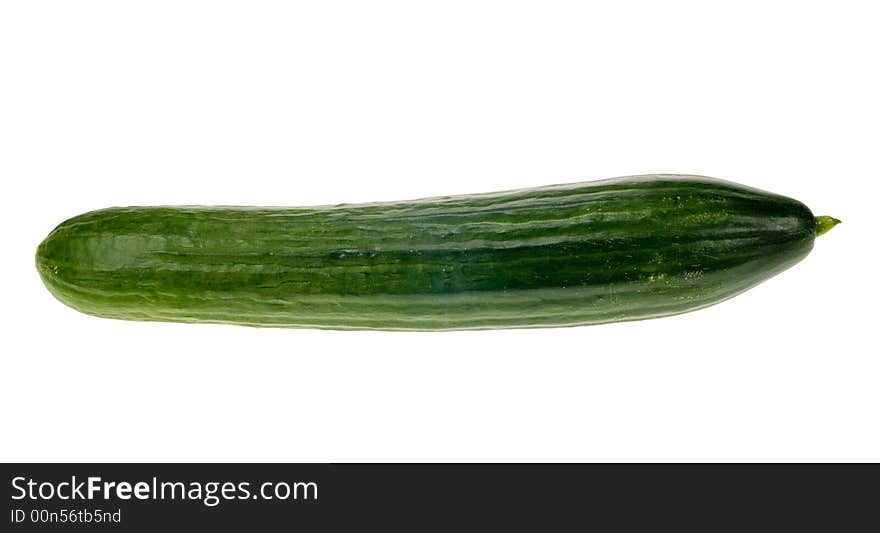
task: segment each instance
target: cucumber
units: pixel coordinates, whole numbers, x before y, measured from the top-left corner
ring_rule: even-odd
[[[434,198],[403,202],[292,208],[228,207],[117,207],[87,213],[62,222],[38,247],[35,263],[45,285],[61,302],[87,314],[118,319],[340,329],[441,330],[572,326],[661,317],[703,308],[743,292],[800,261],[811,251],[815,237],[840,222],[830,217],[815,217],[805,205],[790,198],[712,178],[683,175],[646,175],[488,194]]]

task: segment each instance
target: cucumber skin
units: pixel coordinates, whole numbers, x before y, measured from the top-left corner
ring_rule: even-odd
[[[89,212],[61,223],[38,247],[35,263],[46,286],[60,301],[84,313],[115,319],[238,324],[251,326],[397,330],[445,330],[573,326],[652,318],[688,312],[723,301],[790,267],[810,252],[817,232],[813,215],[804,204],[786,197],[711,178],[681,175],[648,175],[479,195],[434,198],[404,202],[295,208],[213,207],[122,207]]]

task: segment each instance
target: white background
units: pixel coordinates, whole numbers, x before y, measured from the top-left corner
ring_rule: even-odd
[[[337,461],[515,461],[880,460],[880,358],[877,351],[879,86],[877,13],[872,2],[551,2],[4,2],[0,11],[0,175],[3,181],[2,236],[1,460]],[[515,188],[654,172],[696,173],[729,179],[794,197],[845,222],[820,240],[806,261],[742,296],[701,312],[659,320],[582,328],[451,333],[339,332],[126,322],[87,317],[61,305],[43,288],[32,262],[36,245],[58,222],[85,211],[115,205],[184,204],[302,205],[399,199]]]

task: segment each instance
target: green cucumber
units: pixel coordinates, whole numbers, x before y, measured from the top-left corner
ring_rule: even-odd
[[[435,198],[403,202],[294,208],[223,207],[117,207],[87,213],[62,222],[38,247],[35,264],[46,286],[60,301],[87,314],[118,319],[340,329],[437,330],[574,326],[667,316],[706,307],[736,295],[797,263],[811,251],[815,237],[839,222],[831,217],[815,217],[804,204],[786,197],[716,179],[682,175],[649,175],[487,194]]]

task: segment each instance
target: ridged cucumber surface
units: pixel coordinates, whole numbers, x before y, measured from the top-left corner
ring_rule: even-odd
[[[700,309],[734,296],[797,263],[810,252],[815,238],[838,222],[830,217],[815,217],[805,205],[790,198],[712,178],[680,175],[646,175],[487,194],[433,198],[414,201],[296,208],[222,207],[117,207],[86,213],[63,222],[37,247],[36,266],[46,286],[62,302],[86,314],[119,319],[341,329],[436,330],[571,326],[660,317]]]

